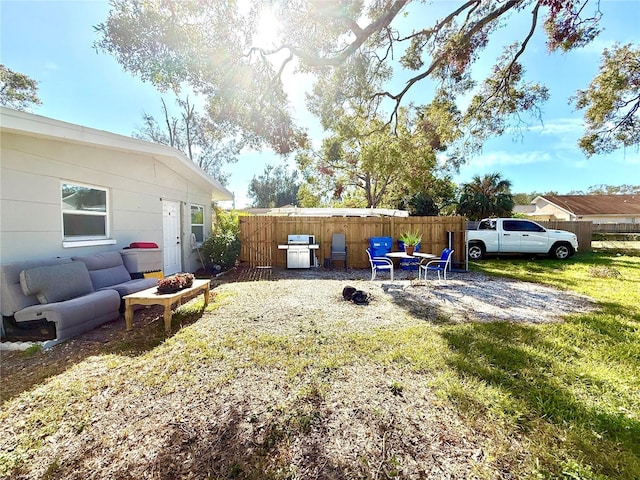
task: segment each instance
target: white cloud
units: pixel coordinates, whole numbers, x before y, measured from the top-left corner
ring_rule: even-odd
[[[524,165],[551,161],[553,158],[551,154],[543,151],[533,151],[521,153],[514,153],[506,151],[497,151],[487,154],[482,154],[470,160],[467,164],[470,167],[476,169],[489,169],[501,166],[507,166]]]
[[[542,135],[564,135],[571,134],[577,136],[581,134],[584,128],[584,122],[582,118],[558,118],[540,125],[531,126],[530,131],[538,133]]]
[[[53,62],[48,62],[44,65],[44,69],[48,71],[54,71],[59,70],[59,65]]]

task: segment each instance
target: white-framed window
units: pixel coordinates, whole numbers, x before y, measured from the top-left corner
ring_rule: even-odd
[[[63,246],[82,246],[92,244],[97,241],[102,242],[109,239],[109,206],[108,190],[104,188],[90,185],[67,182],[61,182],[61,190]]]
[[[196,244],[201,244],[204,240],[204,206],[192,204],[190,208],[191,216],[191,233],[195,236]]]

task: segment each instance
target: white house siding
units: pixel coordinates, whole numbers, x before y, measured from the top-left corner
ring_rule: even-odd
[[[535,205],[535,211],[532,215],[538,218],[546,217],[547,220],[565,220],[563,221],[575,220],[571,217],[570,213],[565,210],[559,208],[555,205],[543,199],[541,197]]]
[[[162,246],[162,198],[181,202],[182,218],[182,253],[184,270],[193,271],[199,267],[197,255],[190,249],[190,203],[205,206],[205,231],[210,232],[211,192],[181,176],[151,154],[126,151],[4,132],[1,137],[0,204],[0,260],[4,263],[31,258],[35,259],[56,256],[66,257],[124,248],[134,241],[150,241]],[[116,244],[68,248],[63,248],[60,186],[63,181],[92,185],[108,189],[110,206],[110,237]]]

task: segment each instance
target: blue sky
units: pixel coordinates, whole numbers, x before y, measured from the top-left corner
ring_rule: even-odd
[[[39,96],[44,104],[30,111],[52,118],[130,136],[140,125],[143,112],[160,117],[160,93],[151,86],[125,73],[112,56],[94,51],[92,44],[97,38],[92,27],[108,18],[108,2],[95,0],[57,1],[16,1],[0,0],[0,61],[9,68],[26,74],[39,82]],[[550,89],[551,99],[543,108],[543,124],[532,122],[531,130],[522,135],[507,134],[487,142],[479,155],[470,159],[454,178],[457,183],[469,181],[474,176],[497,171],[512,182],[513,193],[555,191],[562,194],[575,190],[585,190],[594,185],[640,184],[640,154],[637,149],[620,150],[610,155],[586,159],[576,145],[582,126],[581,116],[566,101],[578,88],[585,88],[597,70],[602,48],[618,41],[622,43],[640,42],[640,0],[601,0],[604,30],[592,46],[567,54],[548,55],[541,35],[536,38],[524,60],[528,80],[544,82]],[[228,188],[234,192],[239,208],[247,204],[247,186],[253,175],[262,174],[265,164],[283,161],[270,152],[247,152],[241,156],[238,163],[227,168],[231,175]],[[316,121],[298,107],[298,115],[314,135],[319,133]],[[499,34],[507,36],[528,20],[526,16],[515,20]],[[297,82],[298,88],[292,95],[294,104],[301,105],[306,82]],[[412,12],[407,21],[422,16],[420,11]],[[442,0],[440,7],[449,8],[453,2]],[[477,68],[489,68],[488,61]],[[417,89],[414,100],[420,100]]]

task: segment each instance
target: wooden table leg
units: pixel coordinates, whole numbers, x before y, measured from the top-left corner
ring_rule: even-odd
[[[204,290],[204,307],[206,307],[208,305],[209,301],[209,295],[210,293],[209,288],[209,284],[206,284]]]
[[[165,332],[170,333],[171,331],[171,322],[172,316],[171,303],[170,301],[164,303],[164,318]]]
[[[127,298],[126,300],[125,298],[125,319],[126,329],[127,331],[132,329],[133,313],[132,306]]]

